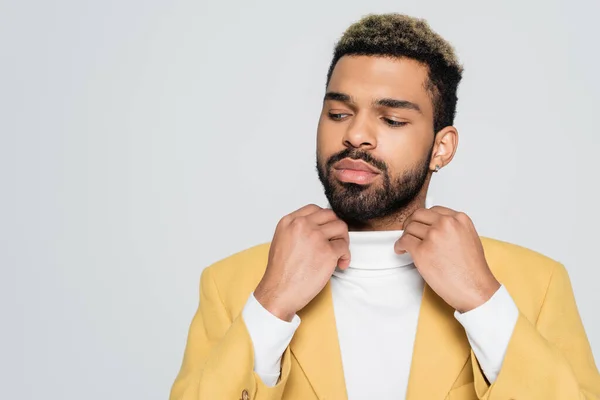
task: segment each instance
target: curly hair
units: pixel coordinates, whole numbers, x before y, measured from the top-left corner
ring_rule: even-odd
[[[457,91],[462,75],[463,69],[458,60],[452,45],[431,29],[428,23],[424,20],[397,13],[375,15],[371,14],[364,17],[349,27],[335,46],[333,58],[328,71],[326,85],[328,86],[336,64],[342,56],[362,55],[413,59],[428,67],[428,79],[425,83],[425,88],[428,92],[432,101],[434,112],[434,131],[437,132],[447,126],[453,125],[456,112]]]

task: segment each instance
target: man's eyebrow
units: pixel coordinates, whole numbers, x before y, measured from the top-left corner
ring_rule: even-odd
[[[324,97],[324,101],[326,100],[330,100],[343,102],[349,104],[353,104],[355,103],[351,96],[347,94],[339,92],[327,92]]]
[[[418,104],[405,100],[401,100],[390,98],[383,98],[375,100],[372,104],[376,106],[400,109],[414,110],[422,114],[422,111]],[[324,101],[327,100],[337,101],[345,103],[351,105],[355,104],[354,99],[349,95],[344,93],[338,92],[327,92],[324,97]]]
[[[384,98],[373,101],[373,105],[392,108],[414,110],[422,114],[422,111],[418,105],[418,104],[408,101],[389,98]]]

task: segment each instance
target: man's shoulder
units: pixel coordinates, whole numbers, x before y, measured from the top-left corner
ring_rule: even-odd
[[[567,273],[563,265],[557,261],[541,253],[519,245],[495,239],[482,237],[481,239],[488,264],[495,276],[507,289],[521,310],[527,314],[536,315],[543,302],[551,280],[556,274],[567,278]]]
[[[496,239],[485,237],[481,237],[482,242],[486,258],[493,272],[504,275],[524,275],[535,275],[539,277],[550,275],[555,268],[563,266],[559,262],[537,251],[512,243]]]
[[[261,243],[237,252],[219,260],[206,267],[211,270],[211,274],[216,281],[236,281],[250,279],[256,277],[257,275],[262,276],[266,268],[270,243]]]
[[[226,305],[236,308],[244,304],[250,294],[255,289],[263,275],[267,265],[270,243],[262,243],[240,251],[219,260],[206,267],[204,272],[214,283],[221,299]]]
[[[526,280],[530,279],[541,284],[548,279],[556,268],[564,268],[560,263],[541,253],[519,245],[488,237],[481,237],[485,255],[491,270],[500,278]],[[237,252],[210,265],[211,274],[217,282],[228,282],[233,284],[248,281],[260,280],[266,268],[270,246],[270,242],[259,244]]]

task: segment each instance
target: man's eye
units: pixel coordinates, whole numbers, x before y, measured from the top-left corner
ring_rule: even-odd
[[[391,127],[401,127],[406,125],[408,123],[406,122],[393,120],[388,118],[383,118],[384,121]]]
[[[335,121],[340,121],[342,120],[350,114],[340,113],[328,113],[330,119],[334,120]]]

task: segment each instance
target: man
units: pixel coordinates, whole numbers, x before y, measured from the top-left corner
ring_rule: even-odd
[[[451,162],[457,148],[458,134],[453,122],[462,70],[451,46],[423,21],[399,14],[370,15],[350,26],[336,46],[329,73],[317,135],[317,170],[331,209],[308,205],[281,218],[271,242],[236,254],[205,269],[201,276],[199,309],[192,322],[182,367],[171,391],[171,400],[254,399],[258,400],[411,399],[600,399],[600,377],[578,312],[566,270],[562,265],[530,250],[490,239],[480,239],[468,215],[443,207],[424,208],[431,175]]]

